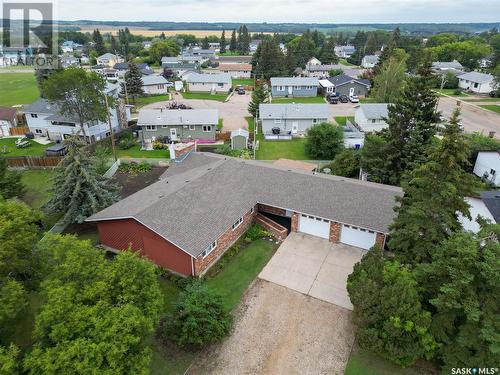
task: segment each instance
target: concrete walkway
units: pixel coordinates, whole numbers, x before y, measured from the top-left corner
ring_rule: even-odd
[[[353,309],[346,289],[347,277],[352,271],[354,265],[362,258],[366,251],[358,248],[342,244],[334,244],[325,239],[304,234],[292,232],[279,248],[274,256],[260,273],[259,278],[281,285],[307,295],[332,303],[350,310]]]

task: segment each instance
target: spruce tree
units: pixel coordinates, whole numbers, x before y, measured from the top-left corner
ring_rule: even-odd
[[[94,49],[95,47],[95,49],[99,56],[100,55],[104,54],[106,52],[103,39],[99,29],[95,29],[93,33],[93,41],[95,44]]]
[[[76,136],[68,138],[64,141],[68,149],[68,153],[55,169],[54,184],[51,190],[52,196],[46,206],[52,212],[64,212],[63,220],[67,223],[83,223],[86,218],[112,204],[119,199],[118,192],[119,188],[97,172],[92,160]]]
[[[405,177],[402,184],[404,196],[399,199],[400,205],[396,209],[397,217],[391,227],[389,247],[404,263],[413,264],[429,262],[435,247],[453,233],[461,229],[461,225],[458,220],[458,212],[469,218],[469,207],[464,198],[473,194],[475,185],[472,174],[467,173],[469,153],[467,141],[458,124],[459,120],[459,108],[453,114],[449,124],[445,126],[443,138],[439,144],[432,147],[427,162],[418,166]]]
[[[202,42],[202,49],[209,49],[210,45],[209,46],[209,41],[207,36],[206,35]]]
[[[8,168],[7,161],[4,157],[0,156],[0,199],[3,198],[7,199],[15,197],[22,197],[25,192],[25,187],[21,180],[21,174],[15,171],[9,171]]]
[[[126,93],[128,97],[132,97],[134,101],[139,96],[144,94],[142,87],[143,86],[142,75],[138,67],[133,61],[128,63],[128,69],[125,75],[125,83],[121,84],[122,88],[122,95],[125,95],[125,85],[126,83]]]
[[[240,46],[240,50],[241,54],[245,55],[249,53],[250,49],[250,36],[246,25],[243,25],[242,28],[241,39]]]
[[[229,48],[230,51],[233,52],[237,51],[238,47],[238,45],[236,35],[236,29],[233,29],[230,41]]]
[[[220,53],[223,54],[226,52],[226,43],[225,30],[223,30],[220,40]]]
[[[115,37],[113,36],[111,36],[110,43],[111,52],[115,54],[118,53],[119,47],[118,48],[118,43]]]
[[[255,88],[252,94],[251,100],[248,106],[248,110],[250,114],[251,113],[253,117],[257,117],[258,113],[259,105],[267,101],[267,94],[264,89],[263,85],[258,84]]]
[[[326,41],[320,50],[319,59],[323,64],[336,64],[340,61],[334,50],[335,46],[335,40],[332,36],[326,40]]]
[[[239,54],[242,54],[242,26],[240,26],[237,33],[237,50]]]

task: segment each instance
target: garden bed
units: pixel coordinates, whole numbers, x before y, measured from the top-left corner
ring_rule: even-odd
[[[114,180],[120,185],[122,189],[120,194],[122,198],[127,197],[159,180],[159,177],[165,172],[167,168],[165,167],[154,166],[148,171],[143,173],[131,174],[118,171],[114,176]]]

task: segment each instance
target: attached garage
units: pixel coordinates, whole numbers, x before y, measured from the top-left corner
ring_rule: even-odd
[[[357,247],[368,250],[374,246],[376,242],[376,232],[354,226],[346,225],[342,225],[340,237],[340,242],[349,245]]]
[[[304,233],[320,237],[322,238],[329,239],[330,229],[330,222],[326,220],[319,218],[307,215],[302,214],[299,218],[299,226],[298,231]]]

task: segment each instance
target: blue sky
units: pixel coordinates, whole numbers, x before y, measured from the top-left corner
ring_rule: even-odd
[[[140,0],[81,0],[77,2],[73,0],[55,0],[55,6],[57,10],[56,19],[73,20],[80,19],[138,21],[203,21],[210,22],[223,21],[246,22],[293,22],[348,23],[439,22],[500,22],[500,0],[352,0]]]

